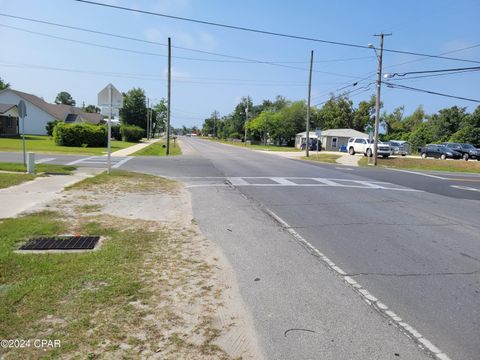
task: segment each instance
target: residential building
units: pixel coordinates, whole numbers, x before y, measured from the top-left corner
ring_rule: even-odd
[[[322,130],[321,133],[320,138],[322,150],[333,151],[339,151],[342,145],[346,145],[348,143],[348,139],[352,137],[364,137],[368,138],[368,134],[363,133],[353,129],[329,129],[327,130]],[[302,143],[306,142],[306,132],[296,134],[295,140],[295,147],[300,148]],[[309,139],[317,140],[317,135],[313,132],[309,132]]]

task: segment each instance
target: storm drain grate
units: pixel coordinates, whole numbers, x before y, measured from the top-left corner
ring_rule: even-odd
[[[100,238],[99,236],[62,236],[60,237],[42,237],[38,238],[30,239],[27,243],[20,247],[20,250],[93,250]]]

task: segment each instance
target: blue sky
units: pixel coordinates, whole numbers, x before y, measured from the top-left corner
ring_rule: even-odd
[[[363,87],[374,80],[377,62],[373,51],[249,33],[88,5],[68,0],[0,0],[0,13],[26,17],[97,30],[164,43],[171,37],[173,45],[265,61],[278,62],[302,69],[294,69],[264,64],[204,61],[177,58],[182,57],[211,60],[226,59],[173,48],[172,123],[174,127],[198,125],[215,109],[222,115],[229,113],[242,96],[251,96],[255,104],[280,94],[291,100],[306,99],[310,50],[314,50],[315,57],[312,94],[312,105],[328,100],[330,93],[368,75],[373,76],[361,83]],[[222,0],[97,0],[102,2],[169,14],[336,41],[365,45],[379,41],[371,35],[382,31],[394,33],[385,39],[386,48],[434,54],[439,54],[480,44],[480,28],[478,24],[479,0],[365,1],[336,1]],[[86,33],[0,16],[0,24],[77,40],[155,54],[157,56],[119,51],[49,38],[1,26],[0,77],[12,84],[13,88],[38,95],[51,102],[59,91],[69,91],[78,104],[96,104],[96,94],[110,81],[122,92],[135,87],[144,88],[148,97],[156,99],[166,96],[166,47]],[[465,106],[471,111],[477,104],[433,95],[383,87],[382,98],[386,111],[405,104],[407,114],[422,104],[428,113],[454,105]],[[470,73],[402,81],[403,85],[472,98],[480,99],[480,71]],[[470,63],[385,53],[384,60],[385,72],[400,72],[474,66]],[[480,46],[447,55],[480,61]],[[374,86],[352,96],[353,103],[369,98],[374,91]],[[72,71],[48,70],[44,67],[76,70]]]

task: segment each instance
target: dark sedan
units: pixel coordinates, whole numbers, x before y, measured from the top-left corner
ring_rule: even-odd
[[[462,154],[462,158],[465,160],[474,159],[476,159],[480,161],[480,150],[475,148],[473,145],[464,143],[443,143],[446,147],[451,149]]]
[[[443,145],[430,144],[421,149],[421,157],[424,159],[429,158],[427,157],[439,158],[443,160],[448,158],[455,159],[462,159],[462,154],[454,150]]]

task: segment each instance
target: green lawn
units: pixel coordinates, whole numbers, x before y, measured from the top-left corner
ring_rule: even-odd
[[[328,163],[336,163],[336,160],[342,156],[343,155],[329,154],[323,154],[321,153],[317,155],[316,153],[312,152],[311,152],[309,157],[308,158],[304,156],[300,159],[311,161],[323,162]]]
[[[73,166],[50,164],[36,164],[35,167],[36,173],[49,173],[66,174],[70,174],[77,168]],[[0,162],[0,171],[24,172],[27,170],[23,163]]]
[[[201,138],[205,139],[231,145],[242,147],[254,150],[275,151],[297,152],[302,150],[292,147],[283,146],[269,145],[260,145],[254,144],[250,145],[248,144],[246,145],[242,142],[236,142],[219,139],[210,138],[206,137]]]
[[[164,140],[152,144],[132,154],[134,156],[166,156],[166,149],[164,146],[166,145],[166,141]],[[174,156],[175,155],[181,155],[182,153],[181,149],[177,140],[174,145],[173,139],[170,142],[170,155]]]
[[[6,188],[11,186],[18,185],[24,182],[32,180],[36,177],[35,175],[25,174],[16,174],[4,173],[0,173],[0,189],[2,188]],[[0,290],[1,288],[1,281],[0,283]]]
[[[480,161],[472,160],[469,161],[459,160],[424,159],[406,158],[390,158],[386,159],[380,158],[378,161],[378,166],[401,169],[422,170],[429,170],[453,172],[461,172],[480,173]],[[359,166],[368,166],[368,157],[363,157],[359,162]]]
[[[47,136],[27,135],[26,138],[26,152],[45,153],[61,153],[74,154],[97,155],[101,155],[107,153],[107,148],[99,148],[56,146],[52,138]],[[0,138],[0,152],[4,151],[9,152],[22,152],[22,139],[18,137],[16,138]],[[115,140],[111,142],[111,151],[113,152],[136,144],[137,143],[118,141]]]

